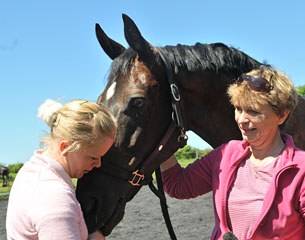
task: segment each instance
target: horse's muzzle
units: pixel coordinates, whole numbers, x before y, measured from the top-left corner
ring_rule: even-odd
[[[108,236],[112,231],[117,224],[122,220],[125,212],[126,201],[122,198],[118,199],[116,205],[115,202],[111,205],[103,204],[103,200],[95,197],[90,197],[90,199],[86,199],[86,204],[81,204],[84,217],[87,227],[89,233],[92,233],[98,230],[102,232],[104,236]]]
[[[124,199],[120,199],[117,204],[115,210],[110,218],[106,223],[106,224],[101,223],[102,226],[99,228],[101,232],[102,232],[104,236],[108,236],[112,231],[117,224],[123,219],[125,212],[126,201]]]

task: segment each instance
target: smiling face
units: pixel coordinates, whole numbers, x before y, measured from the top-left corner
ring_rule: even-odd
[[[85,174],[92,170],[95,167],[99,168],[100,166],[101,168],[101,159],[111,147],[114,141],[114,136],[106,136],[103,141],[98,142],[87,147],[82,148],[76,151],[66,153],[67,170],[71,178],[80,178]]]
[[[284,116],[280,117],[274,112],[272,108],[269,104],[265,103],[266,104],[254,104],[251,106],[245,106],[235,105],[235,120],[241,132],[243,139],[247,141],[251,145],[255,146],[259,146],[268,142],[272,142],[278,135],[279,131],[279,126],[284,122],[288,115],[284,114]]]

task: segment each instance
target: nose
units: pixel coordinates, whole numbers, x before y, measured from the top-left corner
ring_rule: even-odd
[[[237,123],[240,123],[238,124],[249,122],[248,116],[246,112],[244,111],[242,111],[238,114],[237,119]]]
[[[94,167],[99,168],[101,167],[101,157],[97,162],[96,160]]]

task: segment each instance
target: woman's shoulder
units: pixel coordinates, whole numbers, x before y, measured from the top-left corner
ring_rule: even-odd
[[[248,143],[247,145],[244,141],[238,140],[230,140],[230,141],[219,146],[212,151],[206,155],[205,159],[208,161],[212,162],[212,165],[217,165],[217,162],[222,162],[222,164],[229,165],[233,162],[241,158],[248,150]]]
[[[36,194],[40,195],[42,194],[46,196],[46,197],[51,196],[58,198],[59,201],[61,198],[66,199],[66,198],[70,199],[75,197],[75,190],[68,184],[63,180],[59,178],[52,178],[54,179],[43,180],[39,181],[39,182],[36,189]]]
[[[242,140],[231,140],[226,143],[223,144],[216,148],[215,149],[216,151],[221,152],[234,152],[238,154],[243,153],[246,151],[247,151],[248,145],[246,141]]]

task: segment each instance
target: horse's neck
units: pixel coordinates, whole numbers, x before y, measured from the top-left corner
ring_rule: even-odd
[[[233,109],[226,96],[226,84],[220,82],[216,84],[214,82],[218,79],[203,81],[198,78],[190,79],[182,85],[182,96],[184,109],[183,110],[183,114],[187,130],[191,130],[194,132],[213,147],[216,147],[225,142],[231,139],[240,139],[240,132],[235,122]]]
[[[285,127],[284,131],[293,136],[294,142],[296,146],[305,150],[305,140],[304,142],[305,136],[305,120],[304,122],[305,116],[305,99],[300,97],[299,98],[298,104],[295,109],[291,114],[291,116],[289,116],[288,121],[286,124],[286,129]]]

